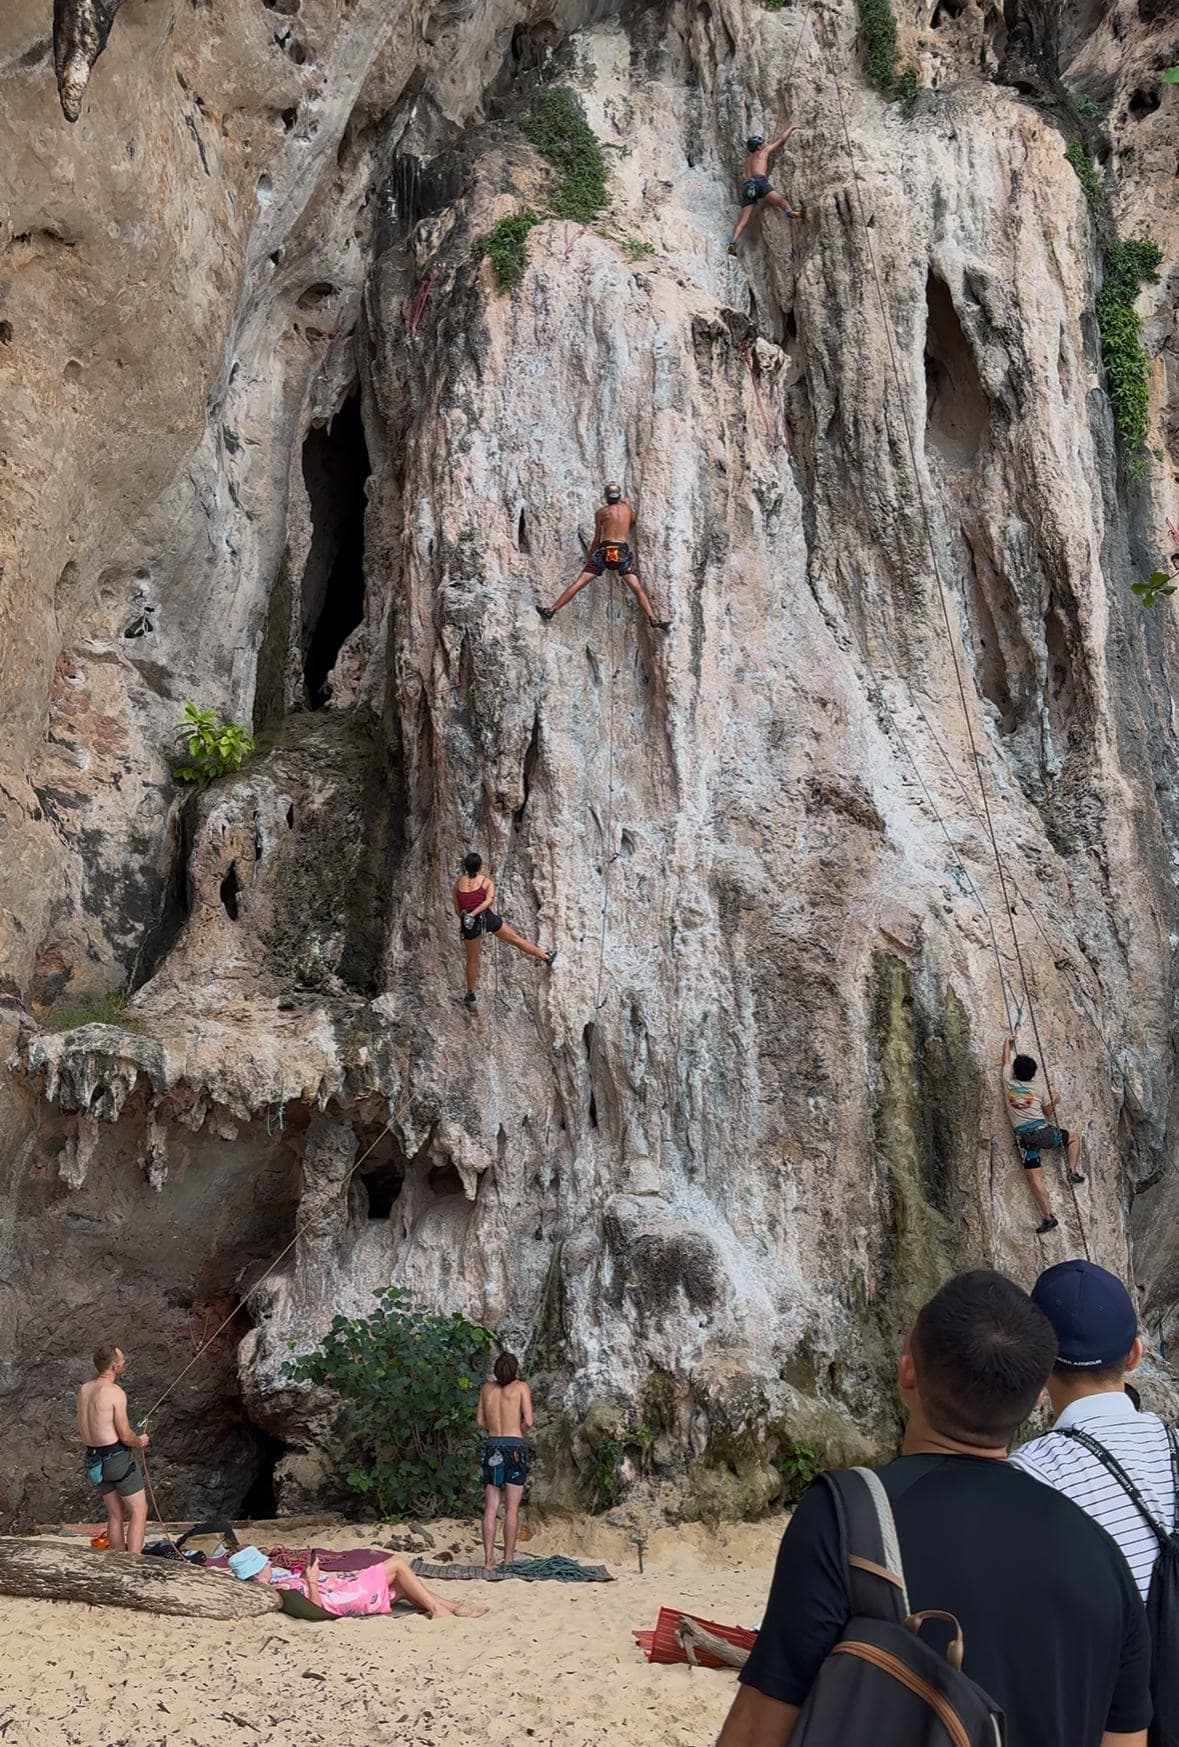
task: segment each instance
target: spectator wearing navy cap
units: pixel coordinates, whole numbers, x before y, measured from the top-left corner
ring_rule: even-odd
[[[1155,1414],[1138,1411],[1126,1392],[1125,1377],[1138,1366],[1144,1346],[1138,1335],[1136,1312],[1126,1287],[1117,1277],[1089,1261],[1075,1260],[1054,1265],[1040,1275],[1030,1295],[1056,1332],[1059,1354],[1046,1386],[1056,1418],[1052,1431],[1022,1446],[1010,1458],[1011,1463],[1072,1499],[1102,1526],[1118,1544],[1145,1601],[1160,1544],[1118,1474],[1106,1464],[1110,1458],[1137,1491],[1156,1522],[1168,1533],[1175,1527],[1179,1457],[1174,1435]]]

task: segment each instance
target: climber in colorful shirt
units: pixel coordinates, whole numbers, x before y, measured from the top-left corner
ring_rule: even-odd
[[[608,569],[619,574],[635,596],[651,628],[668,631],[671,621],[658,619],[641,582],[629,543],[629,536],[636,520],[635,511],[616,482],[606,485],[604,504],[595,512],[593,545],[584,567],[575,580],[564,590],[551,607],[537,606],[542,619],[549,620],[592,580]]]
[[[1056,1228],[1058,1222],[1054,1216],[1040,1175],[1041,1153],[1045,1150],[1065,1149],[1067,1179],[1072,1185],[1084,1182],[1084,1174],[1077,1168],[1082,1136],[1056,1126],[1056,1100],[1045,1097],[1038,1064],[1033,1057],[1016,1053],[1015,1039],[1008,1035],[1003,1049],[1002,1072],[1006,1108],[1019,1146],[1030,1189],[1043,1218],[1037,1232],[1041,1235]]]
[[[353,1572],[322,1573],[315,1557],[303,1573],[275,1566],[258,1547],[250,1545],[232,1554],[228,1562],[230,1569],[239,1580],[271,1584],[278,1589],[295,1590],[332,1617],[361,1617],[390,1613],[394,1602],[403,1599],[433,1618],[456,1616],[479,1617],[488,1610],[476,1604],[450,1603],[429,1591],[404,1560],[395,1555]]]
[[[791,206],[784,197],[772,189],[768,176],[769,159],[798,128],[796,123],[767,144],[760,133],[751,134],[746,141],[747,155],[744,161],[740,186],[742,204],[739,219],[729,241],[729,254],[735,254],[737,242],[748,223],[756,207],[763,201],[790,217],[803,218],[806,212],[805,202],[800,201],[797,207]]]

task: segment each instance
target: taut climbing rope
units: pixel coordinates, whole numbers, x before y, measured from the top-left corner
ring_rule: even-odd
[[[893,332],[864,203],[861,173],[852,140],[839,75],[832,67],[830,74],[839,112],[840,126],[851,170],[858,215],[870,264],[898,402],[904,427],[923,528],[937,584],[940,607],[981,802],[1023,994],[1045,1080],[1049,1103],[1054,1106],[1052,1083],[1014,919],[1014,909],[997,840],[961,666],[954,639],[945,584],[920,467],[911,417],[904,393]],[[1092,1256],[1075,1187],[1065,1172],[1086,1257]]]

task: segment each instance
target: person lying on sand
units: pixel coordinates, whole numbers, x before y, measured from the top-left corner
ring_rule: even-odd
[[[335,1617],[358,1617],[390,1613],[394,1601],[405,1600],[432,1618],[482,1616],[488,1609],[476,1603],[449,1603],[428,1590],[403,1559],[395,1555],[354,1572],[321,1573],[317,1557],[299,1574],[274,1566],[258,1547],[249,1545],[230,1556],[229,1568],[239,1580],[273,1584],[276,1588],[299,1591],[309,1601]]]

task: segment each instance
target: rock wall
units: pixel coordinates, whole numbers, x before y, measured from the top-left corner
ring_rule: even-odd
[[[903,54],[923,86],[909,117],[869,88],[853,1],[770,12],[742,0],[630,10],[338,0],[123,0],[72,129],[57,108],[44,0],[17,0],[0,23],[0,570],[3,1031],[0,1303],[13,1337],[0,1365],[10,1456],[0,1498],[16,1516],[79,1507],[68,1403],[96,1338],[122,1342],[144,1406],[286,1251],[152,1426],[165,1509],[267,1500],[272,1465],[284,1503],[329,1489],[326,1406],[284,1383],[283,1358],[391,1279],[493,1326],[539,1376],[549,1499],[585,1497],[596,1443],[626,1440],[681,1510],[757,1509],[791,1444],[843,1457],[890,1439],[890,1359],[916,1303],[949,1267],[990,1259],[1022,1278],[1081,1247],[1139,1281],[1151,1332],[1174,1321],[1173,1224],[1174,630],[1129,592],[1176,544],[1173,99],[1157,73],[1179,54],[1172,21],[1120,0],[1099,17],[970,1],[898,8]],[[1095,325],[1099,235],[1064,147],[1080,126],[1060,75],[1109,110],[1106,153],[1121,232],[1154,236],[1166,266],[1141,300],[1150,365],[1152,466],[1138,486],[1120,474]],[[519,286],[502,296],[473,244],[504,214],[549,200],[553,178],[517,120],[548,83],[574,90],[608,156],[610,203],[597,225],[538,224]],[[1061,1230],[1039,1244],[993,1072],[1009,1018],[1031,1037],[1016,943],[1061,1103],[1085,1134],[1089,1180],[1074,1198],[1051,1180]],[[601,483],[617,475],[638,503],[642,574],[671,633],[650,633],[623,588],[599,581],[547,626],[533,610],[577,570]],[[560,953],[553,971],[487,942],[478,1016],[465,1013],[450,885],[468,846],[489,858],[507,920]],[[189,699],[255,725],[259,755],[195,799],[172,783],[172,731]],[[765,211],[728,257],[741,137],[787,113],[801,124],[776,175],[808,203],[798,226]],[[1007,887],[1000,887],[974,773],[955,655]]]

